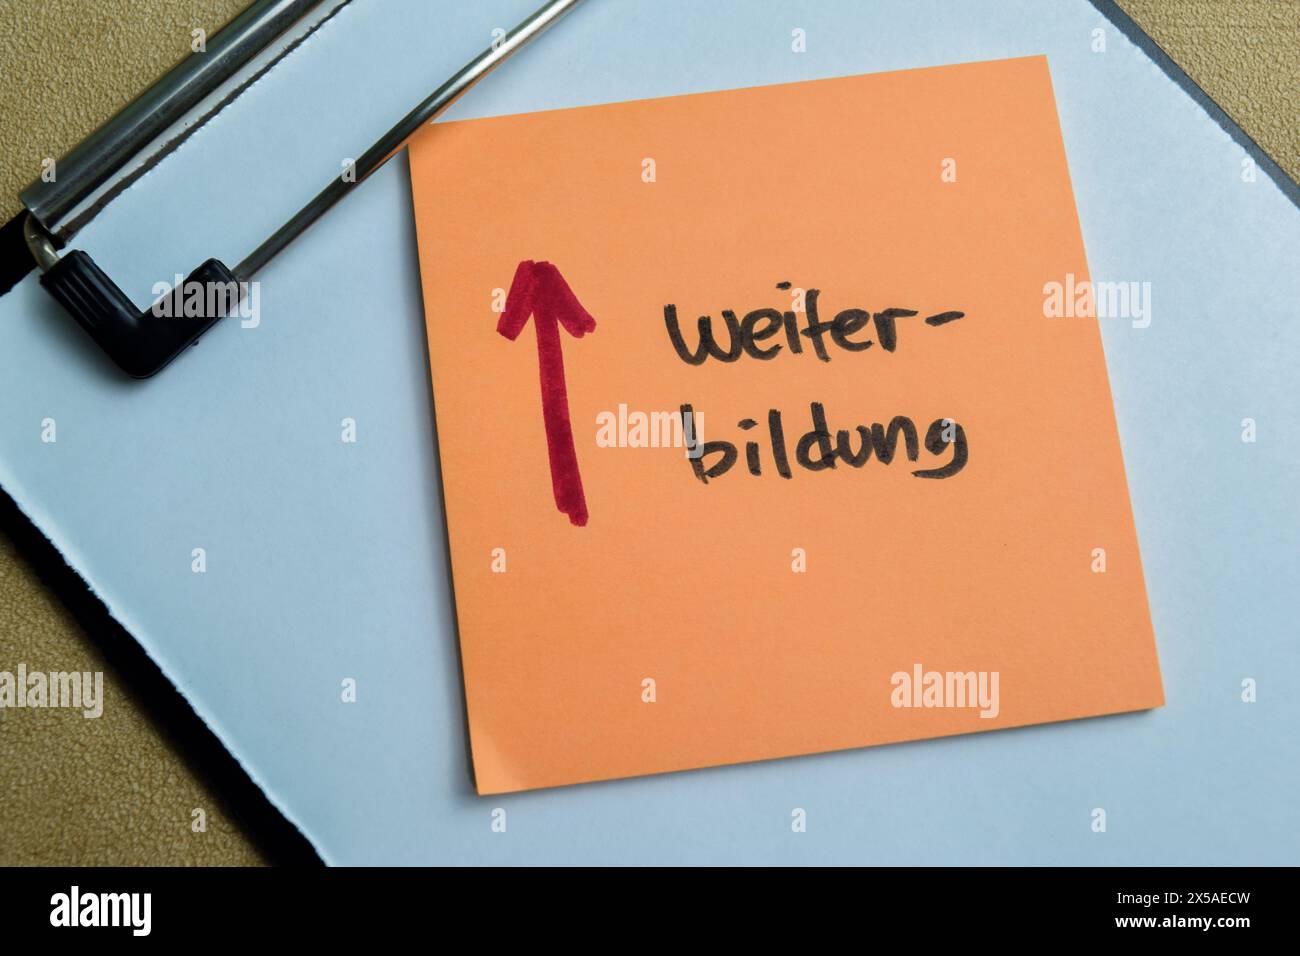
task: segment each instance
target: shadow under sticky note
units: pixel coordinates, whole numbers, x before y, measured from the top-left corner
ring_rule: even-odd
[[[411,167],[442,474],[475,774],[480,793],[521,790],[1155,708],[1164,700],[1098,321],[1082,298],[1052,304],[1049,288],[1087,289],[1088,270],[1045,57],[1029,57],[438,124],[412,142]],[[579,338],[534,302],[509,302],[522,263],[548,263],[595,323]],[[555,479],[569,452],[554,415],[562,403],[583,496],[583,522],[573,521],[572,487]],[[504,307],[515,338],[497,334]]]

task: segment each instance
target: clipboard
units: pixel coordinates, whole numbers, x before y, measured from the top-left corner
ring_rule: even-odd
[[[392,163],[268,268],[266,307],[282,317],[253,328],[219,327],[177,368],[142,385],[122,381],[30,277],[0,300],[0,376],[10,414],[0,429],[0,484],[235,757],[250,779],[328,862],[769,862],[1045,861],[1236,858],[1178,793],[1195,740],[1227,725],[1214,756],[1227,767],[1247,759],[1260,789],[1288,793],[1284,757],[1241,725],[1232,697],[1183,714],[1177,727],[1120,717],[957,742],[943,741],[482,801],[468,787],[424,356],[406,171]],[[1196,339],[1219,326],[1197,303],[1234,301],[1268,332],[1277,356],[1300,354],[1289,320],[1297,282],[1287,258],[1300,228],[1288,188],[1265,174],[1252,194],[1214,170],[1237,169],[1247,152],[1092,4],[1068,3],[1050,24],[1015,4],[971,4],[939,15],[907,5],[728,3],[585,4],[552,36],[511,64],[512,83],[480,88],[456,115],[484,115],[1009,55],[1048,53],[1093,270],[1150,275],[1180,319],[1139,340],[1108,333],[1106,342],[1145,559],[1158,569],[1151,599],[1172,701],[1213,697],[1224,675],[1286,651],[1285,560],[1255,579],[1228,577],[1221,590],[1258,596],[1249,608],[1199,588],[1187,512],[1227,543],[1236,559],[1296,529],[1293,513],[1257,533],[1248,501],[1288,501],[1281,482],[1295,450],[1283,442],[1179,485],[1167,475],[1169,443],[1201,440],[1200,426],[1220,409],[1197,392],[1251,376],[1246,355],[1229,354],[1211,370]],[[397,0],[382,7],[351,4],[101,212],[80,236],[126,293],[144,302],[162,261],[241,255],[304,203],[356,144],[379,137],[391,116],[472,55],[499,22],[516,22],[534,2],[439,6]],[[1062,820],[1099,786],[1143,835],[1104,848]],[[1259,860],[1286,860],[1296,849],[1269,827],[1282,797],[1254,813]],[[1240,395],[1258,414],[1280,416],[1290,396],[1276,375]],[[1215,814],[1247,810],[1227,782],[1206,780],[1202,798]],[[356,419],[368,458],[341,459],[336,434],[342,416]],[[312,91],[331,89],[347,125],[312,119]],[[36,442],[34,423],[53,414],[63,423],[56,459]],[[1206,233],[1211,224],[1223,235],[1278,237],[1276,247],[1235,248]],[[800,61],[783,41],[797,25],[824,47]],[[1129,178],[1137,168],[1173,186],[1178,208]],[[358,678],[363,706],[346,712],[334,692],[343,676]],[[410,67],[434,30],[463,44]],[[1111,59],[1094,63],[1086,40],[1097,27],[1108,32]],[[202,540],[213,559],[201,581],[190,573],[188,554]],[[789,811],[809,809],[807,841],[791,846]],[[202,228],[149,214],[169,209],[204,210]],[[510,811],[511,835],[499,840],[488,824],[497,805]],[[205,198],[244,194],[239,210],[195,201],[195,182]],[[1280,702],[1267,719],[1293,725],[1296,704]],[[739,22],[746,25],[734,48],[716,41]],[[560,92],[545,81],[562,70],[570,80]],[[1242,500],[1222,498],[1220,482],[1242,490]],[[962,780],[961,792],[924,782]],[[262,154],[245,156],[255,129]]]

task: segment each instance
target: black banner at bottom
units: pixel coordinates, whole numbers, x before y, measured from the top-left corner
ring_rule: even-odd
[[[1211,868],[748,870],[579,870],[535,870],[305,869],[0,869],[0,902],[6,942],[77,935],[82,939],[197,941],[373,942],[387,934],[470,932],[485,928],[495,942],[513,929],[540,943],[549,933],[587,934],[613,944],[624,926],[629,944],[642,933],[660,934],[675,924],[697,931],[767,935],[784,929],[811,939],[845,931],[915,935],[918,945],[953,937],[988,942],[1056,937],[1146,936],[1181,944],[1196,938],[1227,944],[1257,930],[1282,931],[1290,919],[1282,913],[1295,878],[1290,870]]]

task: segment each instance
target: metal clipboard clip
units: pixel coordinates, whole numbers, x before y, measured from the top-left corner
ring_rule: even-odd
[[[76,249],[61,255],[59,249],[108,202],[194,130],[193,113],[233,96],[353,0],[258,0],[208,41],[206,53],[191,55],[58,162],[58,181],[36,181],[21,194],[25,209],[24,238],[41,271],[40,283],[124,372],[135,378],[148,378],[162,369],[239,303],[251,277],[330,208],[395,155],[421,126],[433,120],[491,71],[558,20],[582,0],[550,0],[438,87],[358,158],[349,177],[337,177],[232,269],[213,257],[205,261],[171,292],[142,312],[87,253]],[[198,314],[182,300],[193,283],[226,291],[203,297],[207,306]]]

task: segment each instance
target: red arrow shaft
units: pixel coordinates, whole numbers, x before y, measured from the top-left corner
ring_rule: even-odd
[[[589,519],[572,431],[558,321],[540,304],[534,318],[537,339],[542,407],[549,457],[554,498],[559,511],[568,515],[572,524],[584,527]]]

